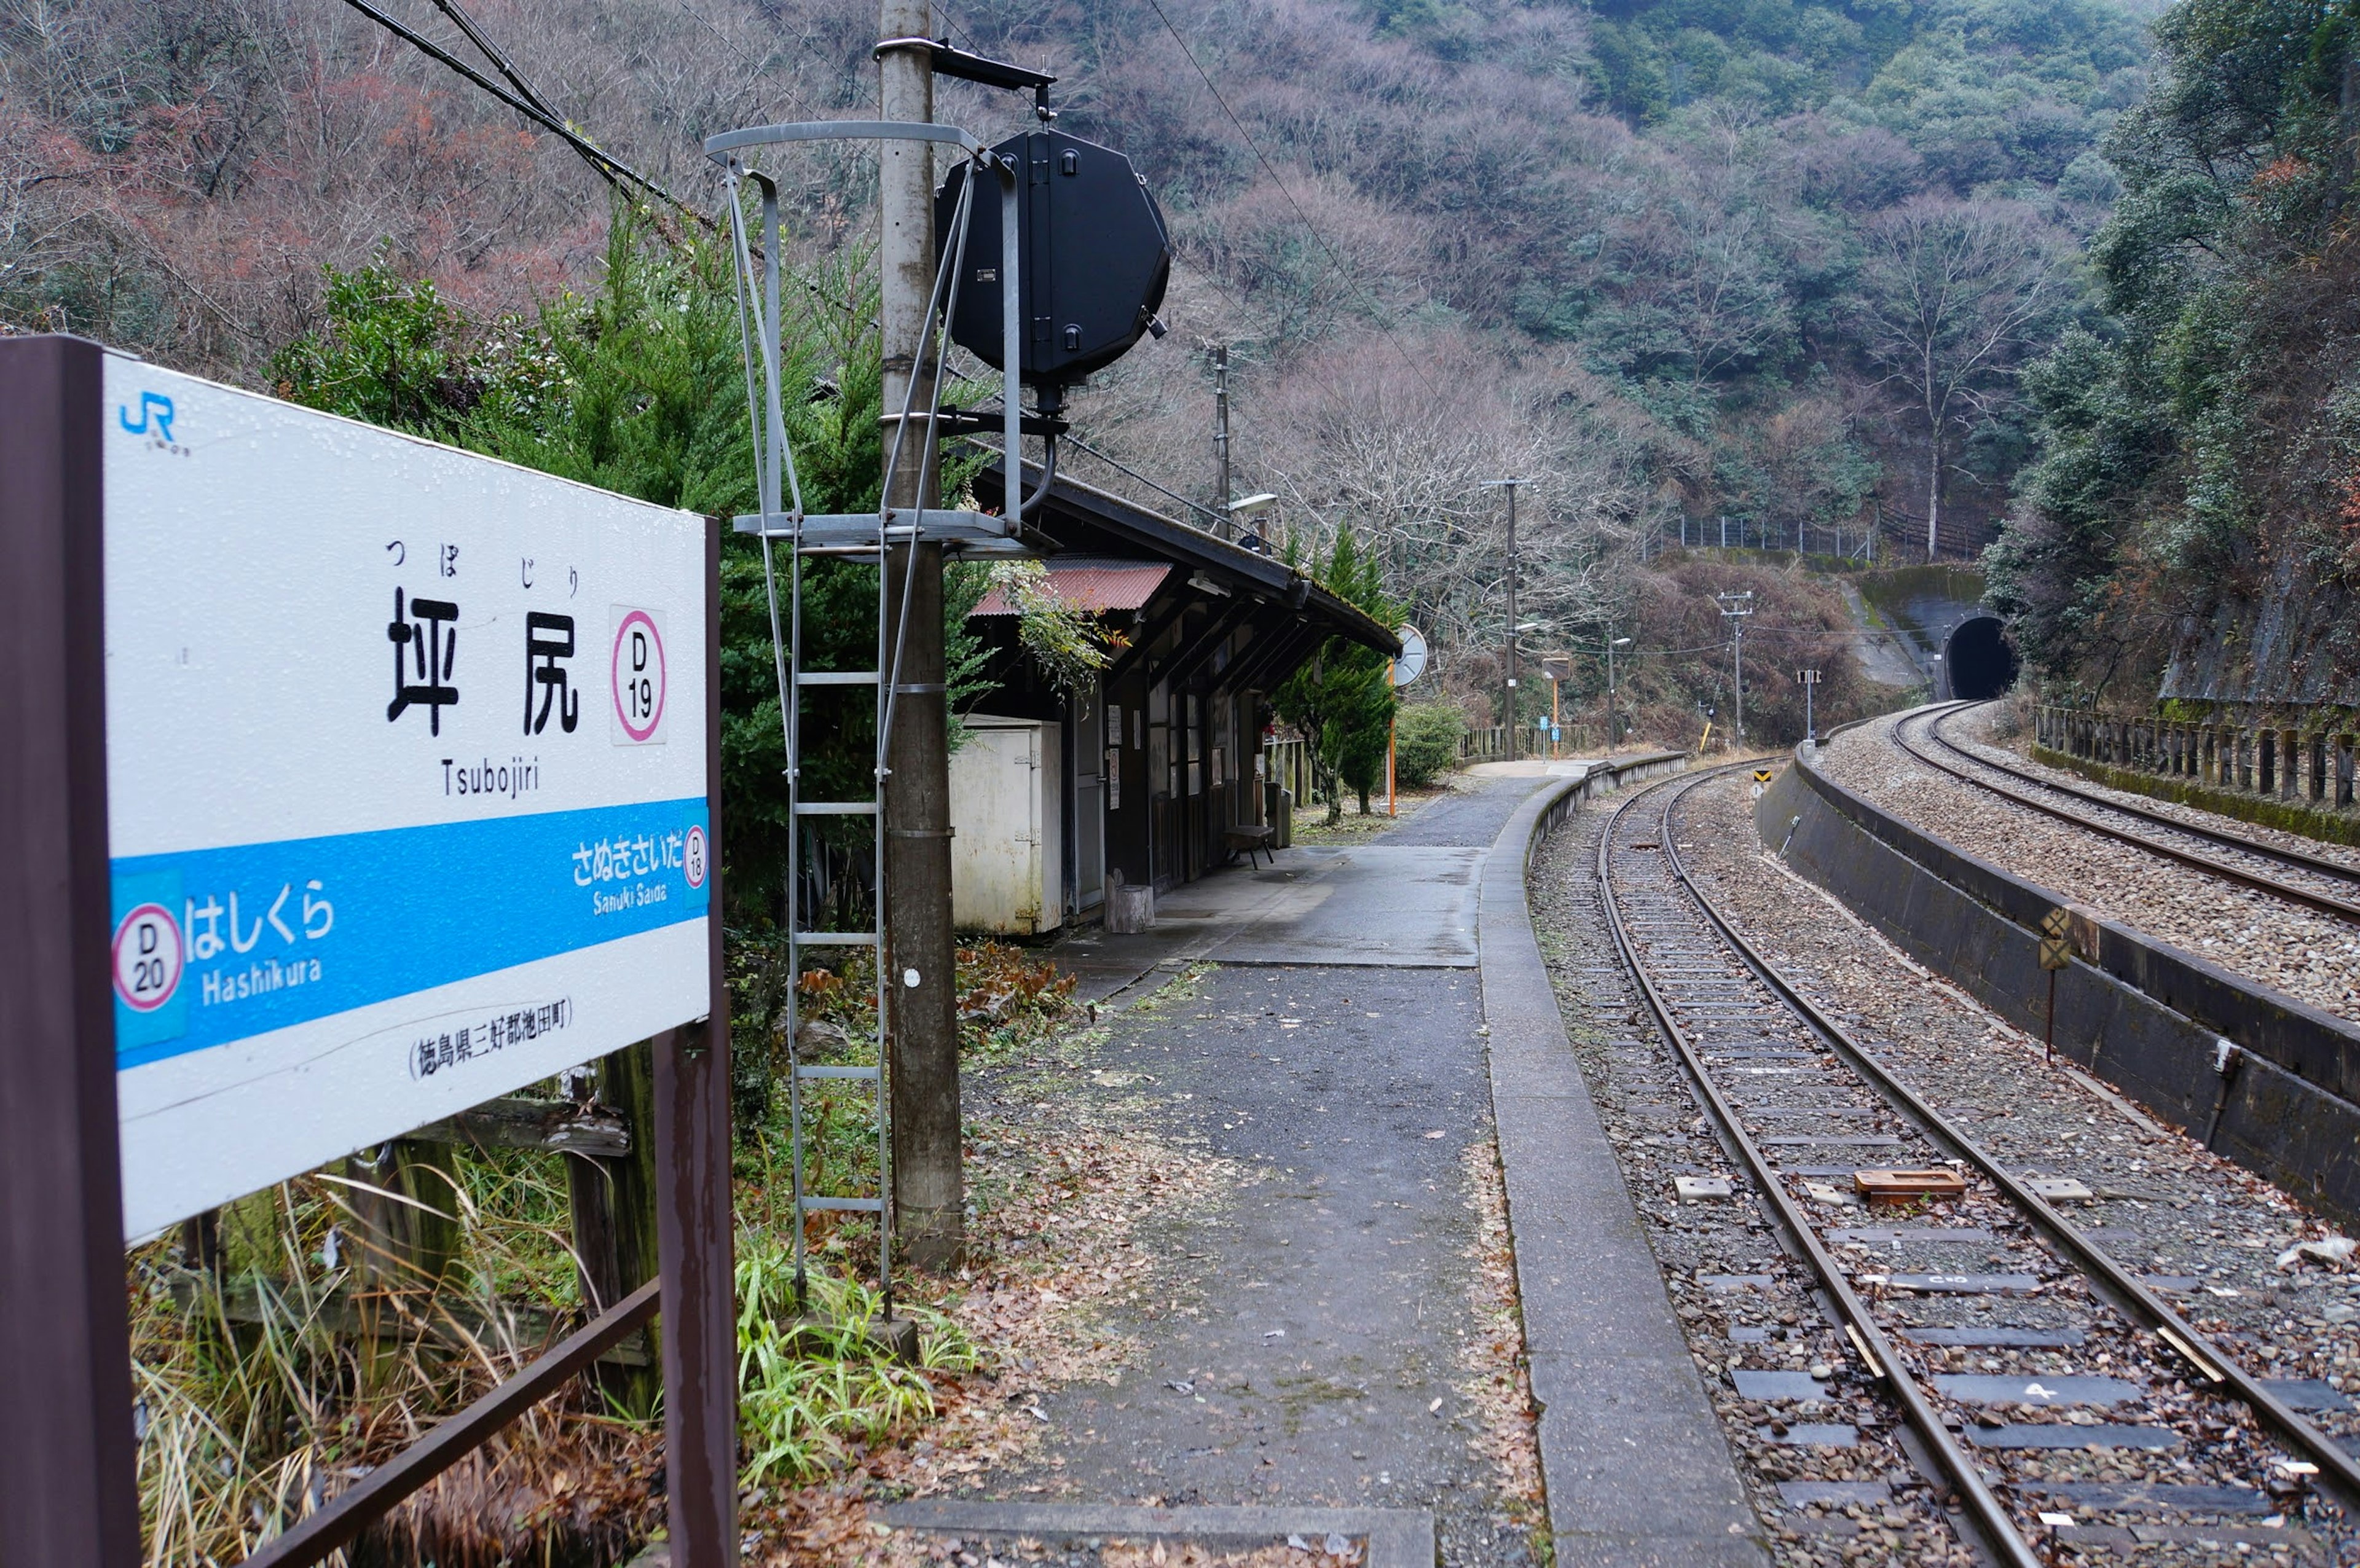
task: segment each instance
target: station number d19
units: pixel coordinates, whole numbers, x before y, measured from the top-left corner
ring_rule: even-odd
[[[647,608],[617,605],[613,608],[613,637],[610,659],[611,720],[614,744],[628,746],[661,744],[665,737],[665,722],[668,704],[667,650],[663,613]]]

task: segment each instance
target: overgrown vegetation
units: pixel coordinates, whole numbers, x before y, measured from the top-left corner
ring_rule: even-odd
[[[223,1211],[218,1266],[199,1269],[175,1242],[150,1243],[131,1258],[141,1497],[151,1565],[236,1562],[445,1414],[522,1367],[576,1320],[580,1306],[563,1157],[520,1151],[454,1151],[453,1182],[426,1200],[452,1220],[453,1263],[431,1289],[371,1237],[368,1184],[331,1171],[284,1184]],[[746,1485],[796,1486],[833,1472],[867,1446],[901,1435],[934,1410],[931,1376],[975,1371],[980,1353],[971,1338],[919,1294],[897,1299],[896,1312],[920,1323],[923,1364],[903,1367],[868,1332],[880,1304],[859,1280],[875,1269],[873,1230],[814,1216],[807,1310],[830,1327],[795,1340],[785,1104],[763,1095],[739,1127],[738,1295]],[[575,1391],[537,1408],[495,1445],[398,1510],[357,1550],[355,1566],[521,1561],[604,1568],[661,1521],[658,1434]],[[1070,1011],[1073,980],[1021,950],[988,942],[958,952],[962,1051],[970,1067],[1007,1062],[1040,1049]],[[806,1096],[807,1175],[816,1191],[874,1193],[877,1175],[873,1100],[822,1089]],[[865,974],[803,975],[804,1061],[821,1064],[874,1060],[873,986]],[[737,1047],[766,1053],[765,1084],[784,1067],[778,1016],[761,1014],[741,955],[733,955],[733,986],[748,1003]],[[404,1303],[386,1310],[383,1345],[364,1335],[364,1303],[390,1289]]]
[[[2104,146],[2124,197],[2089,249],[2109,318],[2067,338],[2027,380],[2040,416],[2041,457],[2026,477],[2023,506],[1989,557],[1994,594],[2025,656],[2058,687],[2141,704],[2158,690],[2167,659],[2180,659],[2179,697],[2317,701],[2340,689],[2348,702],[2360,664],[2360,637],[2346,611],[2360,569],[2360,255],[2351,224],[2355,133],[2360,133],[2360,21],[2350,4],[2306,0],[2184,0],[2156,25],[2163,74],[2155,93],[2120,123]]]
[[[1340,814],[1343,788],[1356,794],[1360,815],[1370,815],[1370,794],[1382,785],[1390,722],[1397,702],[1388,676],[1390,660],[1382,653],[1339,637],[1328,638],[1272,697],[1278,713],[1309,741],[1318,792],[1328,800],[1329,822]],[[1303,555],[1299,542],[1290,539],[1288,549],[1295,564],[1320,586],[1383,626],[1396,625],[1401,611],[1386,595],[1381,561],[1362,550],[1349,527],[1340,528],[1324,551]]]
[[[2089,312],[2072,251],[2104,216],[2119,181],[2094,147],[2145,87],[2147,45],[2136,5],[2108,0],[1170,0],[1017,7],[962,16],[975,48],[1055,69],[1066,126],[1129,150],[1164,201],[1182,256],[1164,314],[1175,331],[1099,377],[1072,406],[1091,443],[1202,504],[1212,501],[1208,368],[1191,344],[1231,345],[1235,480],[1282,496],[1281,524],[1325,542],[1347,523],[1385,566],[1388,590],[1446,654],[1501,644],[1503,510],[1480,480],[1524,474],[1524,609],[1541,648],[1589,635],[1633,558],[1726,517],[1742,538],[1855,552],[1880,528],[1885,550],[1919,548],[1930,527],[1952,555],[1981,543],[2029,448],[2016,370]],[[544,300],[598,292],[605,192],[574,156],[347,15],[279,0],[200,0],[130,12],[83,2],[0,13],[0,321],[79,329],[191,367],[260,380],[276,349],[352,309],[334,281],[372,263],[435,283],[434,310],[533,323]],[[698,137],[793,103],[817,115],[872,113],[874,8],[852,0],[717,0],[685,28],[671,10],[522,0],[488,24],[523,70],[609,147],[704,207],[719,201]],[[807,148],[779,159],[815,329],[837,339],[867,330],[858,275],[872,155]],[[441,364],[432,320],[377,344],[394,362],[370,417],[408,421],[472,397],[475,367]],[[1025,123],[1006,95],[946,82],[942,114],[993,137]],[[872,429],[846,422],[843,474],[865,477]],[[1087,478],[1170,506],[1076,448]],[[810,416],[848,415],[867,394],[850,383]],[[693,235],[693,220],[657,209],[669,234]],[[1221,89],[1204,92],[1184,46]]]
[[[308,1177],[249,1197],[222,1213],[218,1268],[193,1269],[173,1243],[152,1243],[133,1254],[132,1322],[140,1492],[148,1563],[160,1567],[238,1561],[358,1475],[414,1440],[422,1426],[524,1366],[578,1302],[558,1160],[506,1152],[457,1154],[457,1178],[437,1204],[456,1222],[453,1260],[428,1301],[382,1247],[363,1211],[369,1189],[333,1175]],[[598,1564],[645,1535],[661,1512],[650,1488],[654,1434],[567,1398],[530,1412],[507,1438],[390,1516],[354,1553],[355,1564],[493,1562],[527,1544],[552,1564]],[[370,1301],[410,1302],[379,1309],[380,1339],[363,1334]]]

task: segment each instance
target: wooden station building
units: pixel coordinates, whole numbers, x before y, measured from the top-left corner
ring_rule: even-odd
[[[975,705],[967,741],[953,762],[955,909],[961,926],[1030,933],[1098,913],[1114,882],[1164,890],[1229,863],[1237,849],[1232,829],[1270,825],[1262,746],[1272,717],[1269,694],[1333,637],[1396,656],[1395,634],[1277,558],[1061,476],[1025,525],[1061,597],[1127,640],[1095,682],[1070,694],[1047,679],[1020,646],[1015,607],[995,588],[969,618],[989,648],[996,691]],[[977,501],[989,510],[1002,506],[1003,475],[996,466],[975,477]],[[1040,475],[1026,464],[1027,493]]]

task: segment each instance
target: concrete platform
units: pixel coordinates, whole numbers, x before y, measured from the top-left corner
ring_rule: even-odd
[[[1721,1427],[1699,1378],[1611,1147],[1578,1068],[1529,920],[1524,884],[1526,852],[1537,821],[1571,782],[1538,790],[1508,822],[1489,854],[1480,885],[1480,974],[1493,1098],[1535,1396],[1541,1407],[1539,1443],[1557,1562],[1562,1567],[1712,1564],[1753,1568],[1768,1561]]]
[[[1176,1539],[1200,1543],[1253,1546],[1279,1543],[1291,1535],[1321,1541],[1332,1532],[1365,1546],[1364,1568],[1431,1568],[1437,1557],[1434,1516],[1423,1509],[1213,1507],[1164,1508],[920,1500],[874,1509],[871,1518],[893,1529],[957,1536],[1008,1535],[1043,1539],[1076,1537]]]
[[[1200,1530],[1228,1508],[1257,1529],[1312,1508],[1363,1504],[1378,1517],[1428,1519],[1422,1551],[1472,1568],[1528,1563],[1525,1541],[1499,1517],[1488,1470],[1468,1452],[1453,1349],[1466,1331],[1462,1149],[1495,1131],[1504,1164],[1556,1564],[1758,1566],[1756,1524],[1568,1042],[1524,902],[1524,852],[1539,813],[1579,776],[1506,772],[1436,800],[1369,844],[1284,852],[1276,869],[1219,872],[1162,900],[1157,930],[1133,937],[1086,932],[1054,950],[1095,998],[1141,995],[1196,958],[1219,964],[1188,1006],[1115,1018],[1101,1059],[1163,1129],[1255,1171],[1226,1213],[1164,1238],[1196,1279],[1141,1317],[1116,1316],[1141,1353],[1113,1383],[1044,1395],[1055,1466],[993,1480],[1002,1496],[1027,1479],[1072,1488],[1050,1514],[890,1511],[880,1519],[909,1529],[989,1530],[986,1519],[1075,1521],[1097,1507],[1153,1501]]]
[[[1497,822],[1538,777],[1514,774],[1429,803],[1379,840],[1351,847],[1306,846],[1277,852],[1274,867],[1231,866],[1159,896],[1154,929],[1132,935],[1087,930],[1056,943],[1052,954],[1060,967],[1076,975],[1081,1000],[1106,1001],[1153,974],[1207,959],[1229,964],[1374,966],[1426,969],[1472,969],[1476,964],[1476,877]]]

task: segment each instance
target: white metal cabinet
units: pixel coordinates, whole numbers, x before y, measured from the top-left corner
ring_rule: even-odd
[[[950,759],[953,920],[958,930],[1029,936],[1057,929],[1064,920],[1061,779],[1058,725],[1037,721],[973,714],[965,719],[968,737]]]

